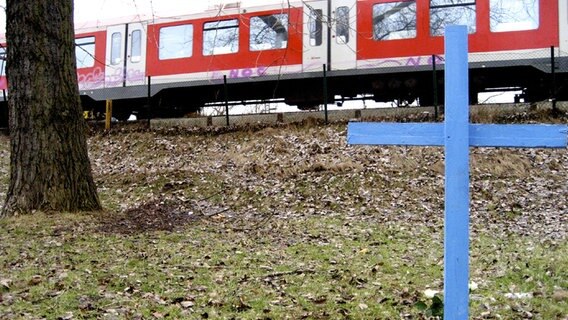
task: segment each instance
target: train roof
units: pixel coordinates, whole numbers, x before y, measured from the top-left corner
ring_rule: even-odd
[[[317,0],[237,0],[222,0],[208,6],[206,10],[181,12],[171,11],[167,12],[156,12],[156,14],[149,14],[143,13],[110,18],[101,17],[100,19],[93,20],[75,21],[75,29],[78,34],[105,30],[109,26],[131,23],[141,22],[151,24],[171,22],[179,20],[186,20],[204,18],[227,15],[243,13],[254,11],[260,11],[278,9],[285,9],[289,7],[301,7],[303,2],[312,2]],[[0,33],[0,43],[6,43],[5,34]]]
[[[107,19],[99,19],[94,21],[76,22],[76,33],[82,33],[100,31],[105,29],[109,26],[116,25],[140,22],[151,24],[167,23],[182,20],[188,20],[238,14],[249,12],[262,11],[278,9],[286,9],[290,7],[301,7],[303,2],[310,2],[315,0],[302,1],[294,0],[265,0],[261,2],[257,0],[242,0],[237,2],[233,1],[224,1],[220,3],[209,6],[206,10],[189,12],[178,12],[175,14],[162,14],[158,13],[153,15],[143,14],[130,15],[122,17]]]

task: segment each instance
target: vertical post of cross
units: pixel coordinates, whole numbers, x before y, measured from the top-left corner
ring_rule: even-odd
[[[444,277],[444,319],[468,319],[469,245],[469,117],[468,72],[468,35],[466,26],[448,26],[446,30],[445,47],[446,54],[445,83],[445,132],[444,136],[446,169],[445,176],[445,212]]]

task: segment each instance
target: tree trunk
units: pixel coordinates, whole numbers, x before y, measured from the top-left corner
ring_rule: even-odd
[[[9,102],[9,123],[11,135],[10,183],[5,204],[0,216],[31,213],[35,211],[91,211],[101,209],[89,162],[86,138],[86,123],[82,117],[76,71],[73,14],[73,0],[6,0],[8,58],[7,67]]]

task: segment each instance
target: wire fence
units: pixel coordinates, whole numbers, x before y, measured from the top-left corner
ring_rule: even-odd
[[[405,107],[430,107],[409,112],[429,114],[434,121],[442,115],[444,106],[444,59],[443,54],[410,58],[379,60],[363,69],[348,71],[328,71],[324,64],[320,73],[311,72],[307,78],[302,74],[269,74],[258,76],[258,70],[240,70],[244,77],[235,77],[236,72],[216,73],[207,80],[179,81],[172,85],[150,77],[133,78],[127,75],[119,80],[125,85],[97,90],[83,85],[81,89],[86,118],[102,119],[106,117],[108,121],[132,119],[132,114],[158,126],[166,122],[158,118],[185,118],[168,122],[199,127],[217,127],[264,123],[292,123],[306,121],[317,121],[326,123],[354,119],[371,119],[380,115],[398,114],[407,112]],[[473,103],[504,103],[549,101],[555,109],[557,100],[568,100],[568,54],[554,47],[548,49],[528,50],[500,53],[470,53],[470,87],[474,93],[470,98]],[[275,95],[283,81],[306,81],[315,97],[307,111],[301,111],[295,106],[287,105],[284,96]],[[338,85],[335,80],[341,77],[355,82],[360,77],[373,82],[373,88],[350,97],[337,95]],[[407,99],[382,99],[381,94],[389,95],[393,92],[413,89],[415,79],[419,79],[422,94]],[[6,127],[8,123],[7,94],[4,90],[0,98],[0,127]],[[207,97],[201,97],[201,88],[208,88]],[[106,101],[113,101],[110,107]]]
[[[444,64],[445,60],[443,55],[433,55],[429,57],[407,58],[398,60],[390,59],[386,62],[379,62],[381,68],[369,72],[376,72],[377,78],[388,78],[391,70],[398,70],[396,76],[420,73],[421,77],[430,80],[427,94],[413,101],[394,100],[387,103],[376,103],[376,96],[368,92],[349,98],[335,96],[327,82],[332,83],[335,76],[333,72],[327,72],[324,65],[319,79],[319,86],[315,90],[321,92],[324,102],[309,111],[301,111],[280,101],[270,102],[261,100],[244,103],[232,99],[231,94],[239,87],[226,75],[219,85],[219,100],[215,103],[206,105],[188,119],[178,122],[186,125],[202,127],[209,126],[215,127],[261,123],[290,123],[306,121],[334,122],[355,119],[363,120],[407,113],[427,114],[431,119],[439,119],[444,109]],[[548,102],[556,109],[557,99],[567,100],[568,94],[568,53],[563,52],[553,46],[548,50],[526,50],[513,53],[470,53],[470,85],[473,93],[470,99],[473,104],[499,103]],[[410,111],[400,106],[413,107]],[[157,126],[164,122],[155,121]]]

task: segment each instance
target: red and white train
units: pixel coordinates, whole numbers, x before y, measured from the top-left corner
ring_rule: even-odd
[[[432,104],[434,83],[432,72],[433,60],[443,69],[443,28],[450,23],[468,25],[469,35],[471,100],[474,104],[478,93],[496,88],[522,90],[526,101],[537,101],[551,97],[551,56],[555,58],[556,95],[560,100],[568,97],[568,2],[564,0],[284,0],[278,4],[249,7],[237,2],[196,14],[84,28],[76,31],[76,49],[80,92],[85,110],[103,110],[104,100],[113,99],[116,118],[123,119],[133,112],[146,113],[149,92],[152,116],[177,116],[198,110],[206,104],[224,100],[223,77],[228,79],[230,100],[237,101],[279,99],[302,109],[309,109],[322,103],[364,95],[378,101],[418,101],[423,105]],[[322,89],[323,68],[327,73],[327,100]],[[0,89],[6,89],[6,80],[3,73],[0,79]],[[443,86],[438,84],[438,93],[441,100]]]

